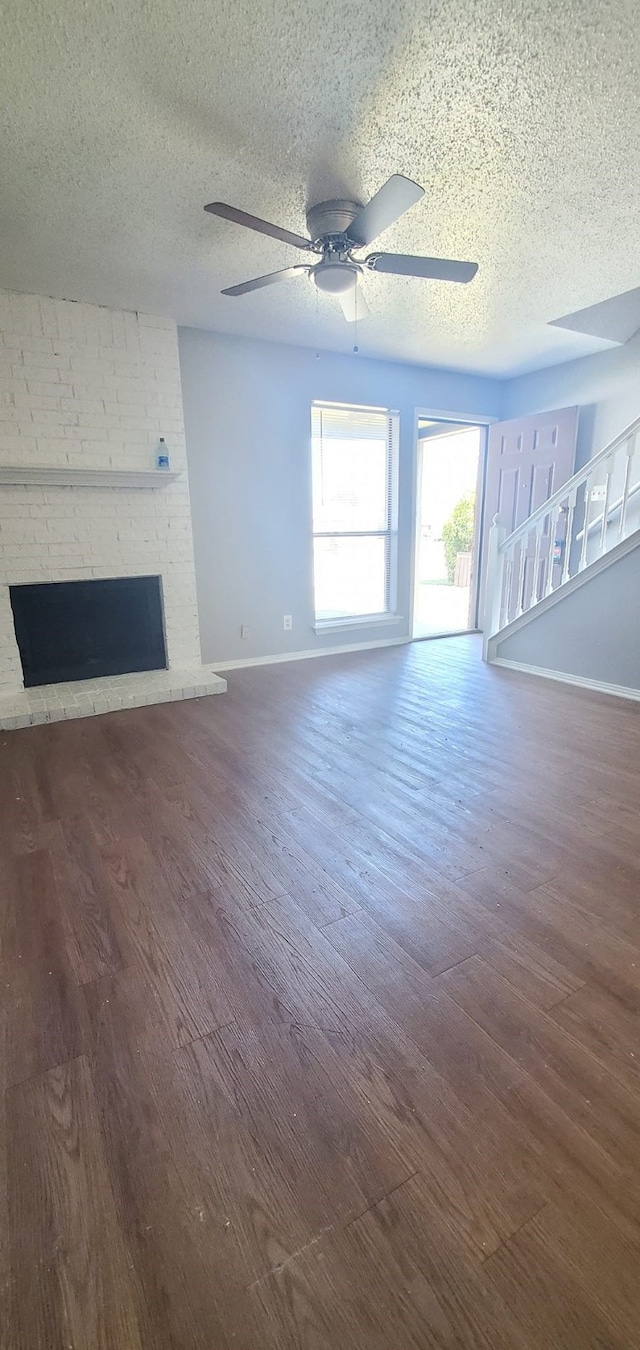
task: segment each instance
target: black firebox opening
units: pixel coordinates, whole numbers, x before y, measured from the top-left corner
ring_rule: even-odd
[[[167,666],[159,576],[137,577],[10,586],[11,605],[26,687],[162,668]]]

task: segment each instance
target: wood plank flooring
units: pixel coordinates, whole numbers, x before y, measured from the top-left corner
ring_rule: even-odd
[[[640,1336],[640,707],[482,666],[477,639],[463,638],[233,673],[226,697],[145,708],[0,736],[0,986],[3,1088],[0,1121],[0,1313],[6,1350],[487,1350],[629,1350]]]

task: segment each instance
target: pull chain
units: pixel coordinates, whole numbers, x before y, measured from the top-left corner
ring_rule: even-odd
[[[359,350],[357,339],[358,333],[358,287],[356,282],[354,297],[354,341],[353,352],[357,354]]]

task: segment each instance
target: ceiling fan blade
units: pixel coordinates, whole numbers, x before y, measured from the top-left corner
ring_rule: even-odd
[[[364,263],[376,272],[462,283],[470,282],[478,271],[478,263],[408,255],[379,253],[370,255]]]
[[[222,295],[239,296],[285,280],[302,272],[306,273],[310,269],[304,264],[298,264],[248,281],[222,290]]]
[[[357,246],[364,246],[369,244],[400,217],[424,195],[424,190],[416,183],[402,175],[395,174],[387,181],[353,220],[347,231],[349,237]]]
[[[344,317],[349,322],[355,322],[367,318],[370,314],[370,310],[360,286],[356,283],[353,287],[346,291],[341,293],[337,297],[340,303]]]
[[[301,236],[222,202],[212,202],[203,208],[209,213],[241,225],[260,233],[277,239],[298,248],[305,250],[312,250],[311,241]]]

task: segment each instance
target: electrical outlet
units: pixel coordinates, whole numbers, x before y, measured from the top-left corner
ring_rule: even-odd
[[[243,624],[240,629],[240,636],[242,640],[248,639],[249,635],[249,630],[248,626]]]
[[[286,631],[291,631],[293,626],[293,620],[292,615],[283,615],[283,629]]]

